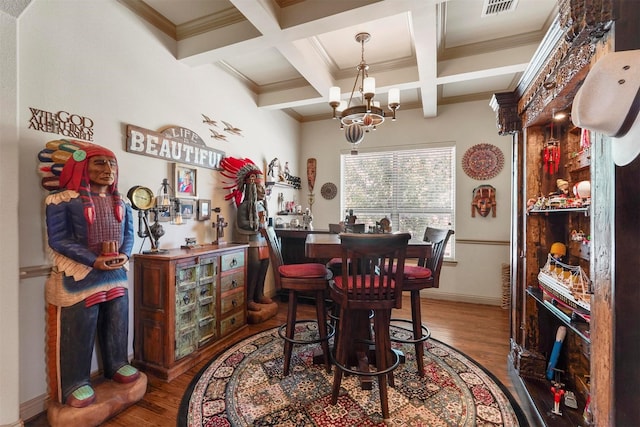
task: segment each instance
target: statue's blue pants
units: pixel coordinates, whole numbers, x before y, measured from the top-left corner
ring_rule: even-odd
[[[96,334],[98,339],[98,349],[100,353],[104,376],[110,380],[119,368],[128,363],[127,350],[128,342],[128,319],[129,307],[127,290],[124,295],[109,301],[86,307],[83,301],[69,307],[62,307],[60,317],[60,377],[63,401],[65,402],[69,395],[79,387],[85,385],[90,385],[91,363]]]

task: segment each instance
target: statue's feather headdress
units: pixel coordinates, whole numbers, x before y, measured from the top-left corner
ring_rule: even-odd
[[[226,157],[221,160],[220,164],[222,168],[221,173],[223,176],[234,181],[229,182],[225,182],[223,188],[226,190],[231,190],[229,194],[225,195],[225,200],[233,200],[237,207],[242,201],[246,185],[253,182],[257,183],[263,180],[263,172],[253,161],[247,158],[242,158]]]
[[[96,144],[81,141],[60,139],[47,142],[44,149],[38,153],[38,159],[40,163],[38,169],[41,176],[41,186],[48,191],[69,190],[78,192],[84,205],[85,217],[90,225],[96,218],[95,207],[90,195],[90,182],[87,169],[87,159],[96,156],[106,156],[116,158],[114,153],[108,149]],[[121,202],[121,197],[117,189],[118,177],[120,173],[116,172],[114,183],[108,188],[113,197],[115,217],[121,222],[124,217],[124,210]]]

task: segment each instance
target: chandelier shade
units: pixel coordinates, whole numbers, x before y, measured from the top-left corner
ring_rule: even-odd
[[[361,142],[365,133],[375,129],[384,122],[389,113],[380,108],[380,102],[373,101],[376,91],[376,85],[375,78],[368,75],[369,66],[364,59],[364,44],[369,41],[372,36],[368,33],[363,32],[356,34],[355,39],[361,46],[361,59],[356,68],[357,72],[352,90],[347,101],[341,99],[342,90],[338,87],[331,87],[329,91],[329,103],[333,110],[333,119],[340,119],[340,129],[344,129],[347,141],[352,144],[352,152],[356,150],[355,145]],[[393,88],[388,91],[388,105],[392,121],[396,121],[396,111],[400,105],[400,96],[399,89]],[[359,97],[360,103],[356,103]]]

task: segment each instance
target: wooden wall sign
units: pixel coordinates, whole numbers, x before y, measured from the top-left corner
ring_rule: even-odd
[[[158,132],[127,124],[127,132],[126,151],[137,154],[163,159],[169,161],[197,166],[210,169],[220,170],[220,162],[225,156],[225,152],[207,147],[201,137],[196,133],[186,128],[174,126],[164,128]]]

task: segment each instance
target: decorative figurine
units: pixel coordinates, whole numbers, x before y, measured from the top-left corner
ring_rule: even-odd
[[[221,216],[217,213],[215,225],[216,231],[216,239],[214,243],[218,245],[222,245],[226,244],[224,237],[224,229],[228,226],[228,222]],[[221,208],[217,208],[213,211],[219,212]]]
[[[313,217],[311,213],[309,208],[308,207],[303,215],[303,228],[306,230],[313,230],[313,226],[312,223]]]
[[[559,387],[553,386],[551,388],[552,393],[554,393],[554,407],[552,411],[552,413],[556,414],[557,415],[562,416],[562,412],[560,410],[560,404],[562,396],[565,394],[565,391]]]
[[[569,183],[567,180],[561,179],[557,179],[556,182],[557,189],[553,192],[550,193],[549,196],[557,196],[568,197],[569,195]]]
[[[134,231],[132,210],[118,191],[118,164],[114,153],[103,147],[78,141],[76,148],[65,163],[60,176],[59,189],[46,197],[46,219],[48,243],[54,267],[46,282],[45,295],[47,303],[47,360],[50,397],[54,403],[48,410],[63,410],[54,404],[58,403],[77,408],[87,407],[96,401],[96,392],[91,382],[91,362],[96,335],[98,340],[104,376],[116,383],[140,385],[141,389],[134,397],[130,387],[122,387],[122,397],[129,405],[142,398],[146,389],[146,377],[128,363],[128,335],[129,305],[127,272],[129,259],[134,242]]]

